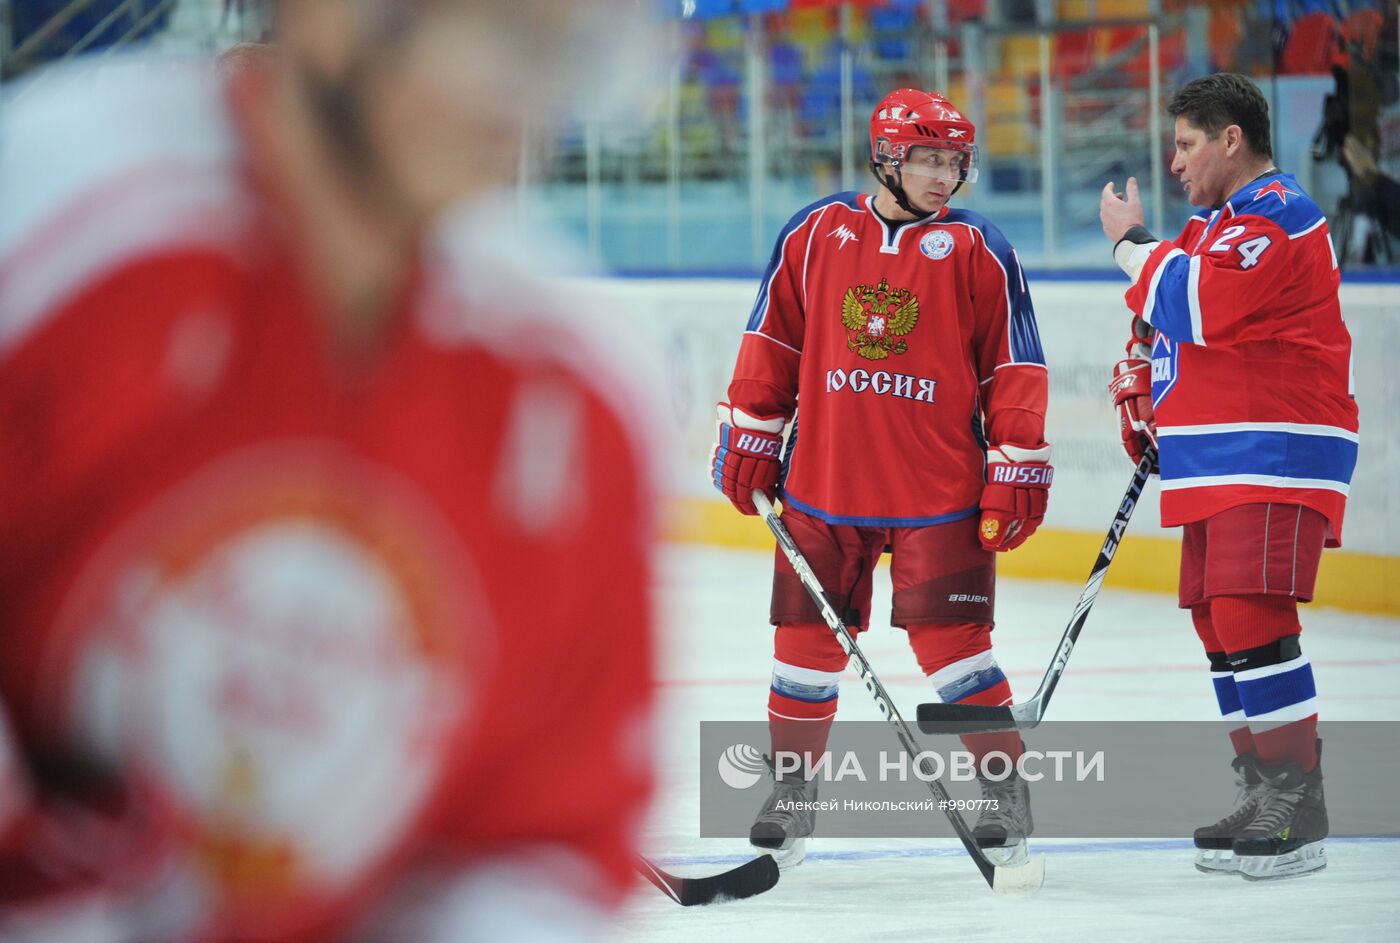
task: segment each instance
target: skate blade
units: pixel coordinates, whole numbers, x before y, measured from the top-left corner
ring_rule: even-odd
[[[987,860],[999,867],[1018,867],[1026,862],[1029,858],[1027,842],[1024,838],[1012,845],[985,847],[980,849]]]
[[[807,837],[794,839],[784,847],[775,849],[762,847],[755,845],[750,846],[759,854],[768,854],[772,856],[780,871],[795,867],[803,861],[805,857]]]
[[[1195,868],[1202,873],[1231,875],[1238,872],[1238,862],[1230,849],[1202,849],[1197,851],[1195,862]]]
[[[1274,856],[1237,856],[1239,874],[1247,881],[1268,881],[1299,876],[1323,869],[1327,866],[1324,843],[1320,840],[1303,846],[1290,853]]]
[[[1028,858],[1017,866],[997,866],[993,876],[992,889],[994,893],[1005,896],[1022,896],[1031,894],[1040,889],[1044,882],[1045,862],[1044,854]]]

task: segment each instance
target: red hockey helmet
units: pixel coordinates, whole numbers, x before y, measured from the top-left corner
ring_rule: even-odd
[[[892,91],[876,106],[870,121],[871,167],[877,178],[904,204],[902,173],[955,173],[960,184],[977,180],[978,168],[975,126],[942,95],[910,88]],[[957,152],[950,162],[919,148]],[[944,172],[931,168],[929,164],[947,168]],[[932,161],[917,159],[932,156]]]

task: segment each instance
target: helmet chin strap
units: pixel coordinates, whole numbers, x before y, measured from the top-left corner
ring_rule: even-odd
[[[916,218],[921,218],[930,214],[914,207],[908,199],[902,184],[902,176],[898,170],[888,174],[882,173],[880,164],[872,160],[870,164],[871,171],[875,177],[890,193],[899,207]]]
[[[902,176],[898,170],[888,174],[882,172],[878,163],[872,160],[869,165],[873,175],[891,194],[899,207],[917,218],[928,216],[929,212],[918,209],[910,202],[902,185]],[[950,198],[958,192],[965,180],[960,179],[949,194]]]

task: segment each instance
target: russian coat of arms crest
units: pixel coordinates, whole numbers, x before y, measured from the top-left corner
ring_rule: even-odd
[[[883,277],[876,286],[858,285],[848,289],[842,301],[841,319],[848,335],[847,348],[868,360],[884,360],[892,354],[903,354],[909,349],[905,337],[917,324],[919,313],[918,299],[907,288],[891,288]]]

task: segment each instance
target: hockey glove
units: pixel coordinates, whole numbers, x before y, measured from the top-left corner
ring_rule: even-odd
[[[1048,493],[1053,477],[1053,467],[1049,464],[1050,446],[1043,444],[1033,448],[1005,445],[993,447],[987,451],[986,482],[982,493],[979,537],[984,549],[998,551],[1011,550],[1023,543],[1042,523],[1047,505]]]
[[[1157,448],[1157,438],[1152,399],[1150,354],[1145,344],[1134,344],[1129,349],[1129,357],[1116,364],[1109,388],[1119,418],[1120,432],[1124,449],[1135,464],[1141,462],[1147,448]]]
[[[718,425],[717,441],[711,453],[711,473],[714,484],[743,514],[758,514],[751,496],[757,489],[773,499],[779,474],[782,443],[781,433],[784,423],[782,418],[758,419],[727,403],[717,403]]]

